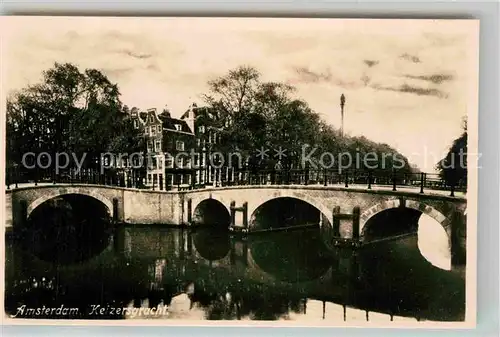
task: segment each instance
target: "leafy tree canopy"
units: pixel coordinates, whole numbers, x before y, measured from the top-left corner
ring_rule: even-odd
[[[91,159],[89,154],[97,154],[109,151],[118,152],[128,152],[141,149],[141,138],[128,117],[128,107],[121,105],[119,87],[110,81],[101,71],[94,69],[87,69],[82,72],[74,65],[69,63],[55,63],[53,67],[43,73],[42,82],[27,87],[10,96],[7,102],[7,157],[9,161],[19,163],[24,153],[29,152],[40,152],[44,151],[49,153],[62,152],[80,154],[87,153],[87,159]]]
[[[243,154],[249,156],[256,156],[256,150],[263,148],[284,149],[288,155],[285,159],[290,164],[295,161],[294,165],[298,166],[298,156],[302,150],[302,146],[306,144],[318,148],[318,155],[327,151],[338,157],[339,153],[348,152],[354,160],[357,155],[362,157],[367,153],[372,152],[377,154],[379,168],[392,169],[392,165],[396,164],[394,158],[398,158],[398,168],[402,166],[402,171],[412,171],[408,159],[386,144],[379,144],[362,137],[341,136],[339,130],[321,120],[320,116],[310,108],[306,102],[295,97],[295,88],[287,84],[275,82],[262,82],[260,73],[254,68],[247,66],[242,66],[230,71],[226,74],[209,82],[209,91],[204,97],[207,104],[215,113],[221,127],[222,139],[220,146],[224,151],[239,151]],[[271,159],[274,154],[271,149]]]
[[[462,127],[463,132],[458,138],[454,140],[445,157],[435,165],[439,173],[441,178],[450,186],[455,186],[461,183],[465,184],[467,180],[467,119],[464,117]]]

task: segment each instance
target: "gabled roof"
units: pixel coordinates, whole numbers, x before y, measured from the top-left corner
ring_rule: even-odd
[[[144,125],[148,124],[148,117],[152,115],[155,117],[156,121],[157,122],[161,122],[161,120],[158,115],[155,108],[151,108],[153,109],[149,109],[146,111],[141,111],[135,114],[134,114],[141,123],[142,124]]]
[[[214,109],[210,107],[206,106],[201,106],[199,107],[194,104],[188,108],[180,118],[181,119],[186,119],[192,117],[195,119],[199,117],[204,116],[208,117],[212,119],[216,119],[218,117],[213,113]],[[189,116],[192,112],[193,116]]]
[[[191,111],[193,110],[189,109],[179,118],[181,119],[185,119],[189,117],[190,112],[193,112]]]
[[[175,124],[180,125],[180,131],[188,133],[193,133],[189,127],[185,120],[162,116],[161,118],[163,126],[163,128],[170,130],[177,130]]]
[[[153,113],[157,120],[161,122],[164,129],[192,134],[194,134],[184,119],[182,119],[189,115],[185,113],[180,119],[172,118],[169,113],[164,113],[158,114],[155,108],[144,111],[140,111],[136,110],[132,117],[138,119],[142,125],[148,125],[148,117]],[[180,130],[177,129],[175,125],[180,125]]]
[[[141,111],[140,113],[139,111],[138,117],[140,121],[144,124],[146,124],[146,122],[148,114],[147,112]]]

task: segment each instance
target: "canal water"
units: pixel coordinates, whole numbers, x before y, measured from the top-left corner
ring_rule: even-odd
[[[320,229],[312,229],[250,235],[245,238],[234,236],[228,230],[209,228],[192,230],[158,226],[127,226],[111,232],[107,240],[92,240],[79,234],[85,244],[60,245],[48,242],[55,239],[49,236],[28,243],[10,235],[6,237],[6,278],[5,311],[13,317],[73,319],[124,319],[241,320],[277,320],[347,322],[371,321],[384,322],[403,320],[459,321],[465,318],[465,284],[463,275],[434,266],[421,254],[417,234],[404,236],[396,240],[377,243],[355,250],[348,248],[327,248]],[[72,311],[32,310],[41,308],[78,308]],[[98,253],[92,248],[81,247],[99,245]],[[43,251],[44,241],[49,248]]]

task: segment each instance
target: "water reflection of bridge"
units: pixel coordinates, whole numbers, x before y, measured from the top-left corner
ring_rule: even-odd
[[[383,319],[389,321],[391,315],[436,320],[463,320],[465,297],[464,282],[456,273],[445,271],[431,265],[420,255],[415,237],[406,237],[397,242],[373,244],[381,246],[369,252],[369,245],[355,251],[344,249],[322,250],[320,230],[315,230],[269,234],[242,239],[230,237],[228,231],[186,230],[153,226],[133,227],[120,227],[113,238],[113,242],[99,255],[84,262],[71,265],[61,265],[36,258],[21,245],[10,240],[6,248],[6,312],[15,313],[19,303],[35,306],[57,307],[62,304],[87,309],[92,304],[117,306],[128,305],[154,307],[161,302],[175,306],[182,298],[188,309],[180,310],[191,319],[301,319],[365,320],[367,311],[370,320],[384,312]],[[189,301],[196,306],[191,309]]]
[[[373,311],[372,318],[381,314],[390,315],[391,320],[394,315],[411,316],[415,313],[403,309],[395,312],[390,304],[385,307],[377,302],[379,298],[374,293],[375,285],[368,283],[373,283],[373,268],[367,268],[367,264],[373,264],[373,260],[367,260],[354,251],[342,249],[330,253],[328,258],[321,258],[317,261],[309,261],[311,266],[304,275],[299,272],[307,266],[292,266],[291,270],[295,270],[295,275],[279,272],[279,265],[282,261],[266,261],[266,257],[258,254],[265,241],[255,241],[251,238],[245,239],[230,238],[227,232],[196,232],[181,230],[151,229],[150,227],[141,229],[133,228],[124,228],[115,237],[115,246],[128,259],[149,260],[151,288],[160,288],[166,274],[175,274],[176,279],[193,282],[204,288],[210,284],[218,289],[222,293],[229,289],[249,292],[251,288],[258,293],[264,289],[272,289],[288,296],[301,298],[304,314],[308,304],[322,302],[322,315],[324,319],[329,307],[336,312],[343,312],[344,320],[354,308],[366,311],[366,320],[370,316],[369,312]],[[436,319],[431,312],[427,318],[425,312],[421,312],[419,316],[424,319]],[[374,270],[383,273],[378,266]],[[156,231],[155,235],[151,235],[151,230]],[[416,294],[405,294],[411,297]],[[397,295],[393,300],[397,302]]]

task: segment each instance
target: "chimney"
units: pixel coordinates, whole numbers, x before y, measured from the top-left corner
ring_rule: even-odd
[[[193,103],[186,112],[185,117],[186,122],[192,133],[195,134],[195,124],[194,126],[195,118],[195,113],[194,108],[196,108],[196,104],[194,103]]]

